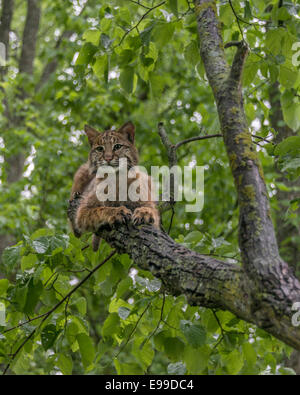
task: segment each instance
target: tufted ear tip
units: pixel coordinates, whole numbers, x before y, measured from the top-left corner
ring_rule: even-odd
[[[125,135],[129,142],[130,141],[133,145],[134,141],[135,131],[135,127],[133,123],[131,121],[127,121],[122,127],[118,129],[118,132],[124,135]]]
[[[88,140],[91,146],[93,142],[96,137],[100,134],[97,130],[90,126],[86,124],[85,123],[84,130],[88,138]]]

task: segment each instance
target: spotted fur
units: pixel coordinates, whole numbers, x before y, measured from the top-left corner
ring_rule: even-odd
[[[85,126],[85,132],[87,136],[91,147],[89,155],[88,162],[82,165],[77,171],[75,175],[71,193],[70,205],[68,214],[74,234],[79,237],[82,233],[89,232],[98,232],[101,228],[110,229],[115,227],[122,223],[131,222],[135,225],[146,224],[150,224],[158,228],[160,223],[160,219],[158,211],[152,198],[152,187],[151,178],[144,174],[137,172],[136,178],[128,178],[128,189],[131,183],[141,177],[141,188],[148,187],[148,197],[147,201],[120,201],[118,187],[119,183],[119,172],[116,173],[116,181],[117,201],[99,201],[96,195],[96,190],[97,186],[102,180],[95,177],[98,169],[100,167],[109,165],[118,169],[120,158],[126,158],[127,162],[128,170],[138,164],[138,153],[134,143],[135,126],[130,122],[128,122],[117,130],[107,130],[101,133],[89,126]],[[97,251],[100,240],[100,238],[94,234],[93,243],[93,249]]]

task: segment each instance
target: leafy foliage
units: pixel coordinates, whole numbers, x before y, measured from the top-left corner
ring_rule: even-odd
[[[8,101],[11,112],[25,118],[18,127],[11,128],[4,112],[0,116],[3,135],[0,140],[1,156],[6,158],[22,152],[26,158],[23,178],[12,184],[6,183],[7,163],[3,163],[1,170],[0,219],[1,233],[13,235],[18,242],[4,251],[1,262],[0,297],[6,308],[6,325],[0,328],[0,363],[3,371],[8,363],[15,374],[145,374],[291,374],[284,366],[284,358],[292,351],[271,336],[227,312],[189,306],[183,296],[176,297],[166,294],[163,285],[149,273],[138,269],[127,255],[115,255],[95,272],[75,293],[71,291],[112,251],[104,241],[97,253],[86,247],[90,242],[90,234],[79,240],[69,233],[65,214],[73,175],[79,165],[86,160],[88,148],[82,129],[86,122],[103,129],[131,119],[137,126],[137,142],[142,164],[147,167],[166,164],[168,159],[157,134],[157,122],[163,119],[174,143],[201,133],[219,133],[219,125],[216,109],[199,54],[195,17],[191,2],[181,0],[161,2],[143,1],[146,9],[133,2],[117,2],[90,1],[80,15],[77,2],[68,1],[62,8],[60,0],[44,1],[35,74],[29,78],[16,71],[16,59],[21,43],[22,21],[26,4],[21,1],[14,17],[13,30],[20,33],[15,38],[7,74],[1,84],[0,96]],[[261,0],[237,2],[232,3],[241,20],[243,35],[251,49],[244,71],[245,109],[264,170],[274,216],[277,208],[276,191],[288,187],[276,180],[275,161],[287,178],[294,180],[300,175],[299,98],[299,70],[292,64],[293,44],[300,39],[298,3],[292,2],[279,9],[275,3]],[[176,241],[204,254],[218,256],[226,261],[241,264],[237,236],[238,221],[235,191],[225,150],[221,139],[211,139],[183,146],[178,152],[180,166],[205,165],[205,207],[201,213],[184,213],[184,202],[176,204],[171,234]],[[268,86],[279,80],[281,106],[285,123],[291,128],[293,135],[278,143],[276,139],[278,131],[270,127],[270,111]],[[239,26],[228,2],[217,2],[224,42],[243,39]],[[44,66],[54,58],[58,59],[58,67],[42,87],[37,90]],[[300,225],[295,213],[299,205],[299,198],[287,203],[286,220]],[[73,31],[71,38],[58,46],[51,44],[58,41],[58,32]],[[17,97],[21,85],[29,92],[25,100]],[[163,227],[168,228],[171,216],[170,212],[163,214]],[[234,48],[227,48],[228,61],[234,57]],[[284,25],[278,28],[278,21],[284,21]]]

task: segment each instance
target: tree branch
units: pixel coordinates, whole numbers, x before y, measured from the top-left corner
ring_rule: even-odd
[[[290,286],[287,294],[285,280],[278,281],[277,287],[269,287],[265,283],[264,299],[256,292],[255,283],[248,275],[245,269],[235,264],[230,264],[196,252],[176,243],[165,233],[149,226],[144,226],[138,229],[132,225],[118,227],[116,231],[101,231],[101,236],[120,253],[127,253],[141,269],[150,271],[165,284],[166,290],[173,295],[185,295],[189,304],[220,309],[229,310],[240,318],[256,325],[272,334],[294,348],[300,349],[300,328],[292,325],[291,320],[293,303],[299,301],[300,285],[295,279],[290,279]]]
[[[241,80],[242,76],[243,68],[247,55],[249,51],[249,47],[245,41],[241,41],[237,46],[237,50],[233,61],[230,73],[230,79],[234,82],[235,82],[238,87],[241,85]]]

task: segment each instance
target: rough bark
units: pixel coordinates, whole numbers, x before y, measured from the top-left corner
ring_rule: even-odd
[[[265,298],[261,299],[255,292],[255,285],[244,269],[238,265],[226,263],[208,256],[199,254],[176,243],[165,233],[148,226],[144,226],[138,229],[131,226],[121,226],[115,231],[99,233],[104,239],[121,253],[127,253],[141,269],[150,270],[156,277],[161,279],[169,293],[176,295],[185,295],[190,304],[207,307],[228,310],[235,314],[239,317],[264,329],[291,346],[300,350],[300,332],[299,327],[293,327],[291,323],[291,317],[293,313],[291,309],[293,303],[299,301],[300,285],[295,279],[292,292],[286,295],[284,282],[275,289],[271,287],[265,289]]]

